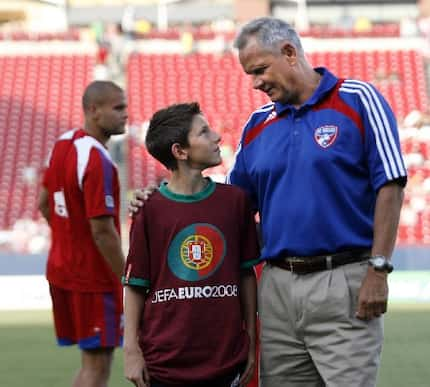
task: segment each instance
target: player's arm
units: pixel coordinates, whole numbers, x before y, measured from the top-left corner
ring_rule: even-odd
[[[371,256],[382,255],[389,259],[393,251],[396,239],[401,207],[403,200],[403,187],[395,182],[390,182],[380,188],[376,201],[374,220],[374,235]],[[364,320],[369,320],[379,316],[387,311],[388,294],[387,273],[375,271],[373,267],[369,266],[367,274],[364,279],[360,290],[358,304],[357,317]]]
[[[44,187],[42,186],[40,191],[39,198],[38,208],[42,215],[47,221],[49,224],[50,219],[49,208],[49,195],[48,190]]]
[[[246,367],[240,379],[240,386],[246,386],[254,374],[256,352],[256,327],[257,301],[257,293],[256,278],[254,268],[241,268],[240,285],[240,298],[241,308],[246,330],[249,336],[250,344]]]
[[[121,246],[121,241],[120,236],[115,226],[113,216],[101,216],[89,219],[93,239],[99,251],[110,265],[113,271],[118,277],[120,279],[124,270],[124,257]]]
[[[144,291],[132,286],[125,286],[124,307],[124,315],[125,319],[124,330],[124,343],[123,347],[124,365],[124,376],[138,387],[149,387],[149,375],[143,355],[139,345],[138,335],[139,329],[139,325],[144,308],[145,296],[145,292]]]

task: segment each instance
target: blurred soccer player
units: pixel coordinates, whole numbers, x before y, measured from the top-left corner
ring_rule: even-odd
[[[86,88],[82,99],[85,118],[84,128],[72,130],[62,135],[55,144],[44,177],[38,206],[52,229],[52,242],[47,265],[47,277],[50,287],[57,340],[59,345],[78,344],[81,350],[82,362],[73,382],[73,387],[106,387],[109,377],[114,348],[122,342],[122,288],[119,280],[123,271],[124,259],[121,247],[119,213],[119,183],[117,170],[106,148],[106,144],[111,136],[124,133],[127,116],[126,100],[122,89],[112,82],[95,81]]]

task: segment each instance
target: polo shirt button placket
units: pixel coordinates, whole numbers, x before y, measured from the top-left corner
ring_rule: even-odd
[[[297,144],[299,134],[300,130],[301,118],[299,117],[295,117],[293,121],[294,122],[293,137],[293,143],[296,144]]]

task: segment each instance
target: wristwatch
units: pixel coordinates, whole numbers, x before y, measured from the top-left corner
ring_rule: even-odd
[[[389,259],[382,255],[375,255],[370,257],[368,261],[369,265],[373,267],[375,271],[390,273],[393,271],[393,265]]]

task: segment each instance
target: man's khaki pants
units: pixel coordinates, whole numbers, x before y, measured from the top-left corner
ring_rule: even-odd
[[[261,387],[375,387],[383,338],[383,319],[379,318],[366,322],[355,318],[359,290],[364,276],[368,268],[367,261],[342,266],[331,270],[302,275],[292,273],[266,263],[260,280],[258,296],[258,304],[261,327],[261,342],[260,377]]]

